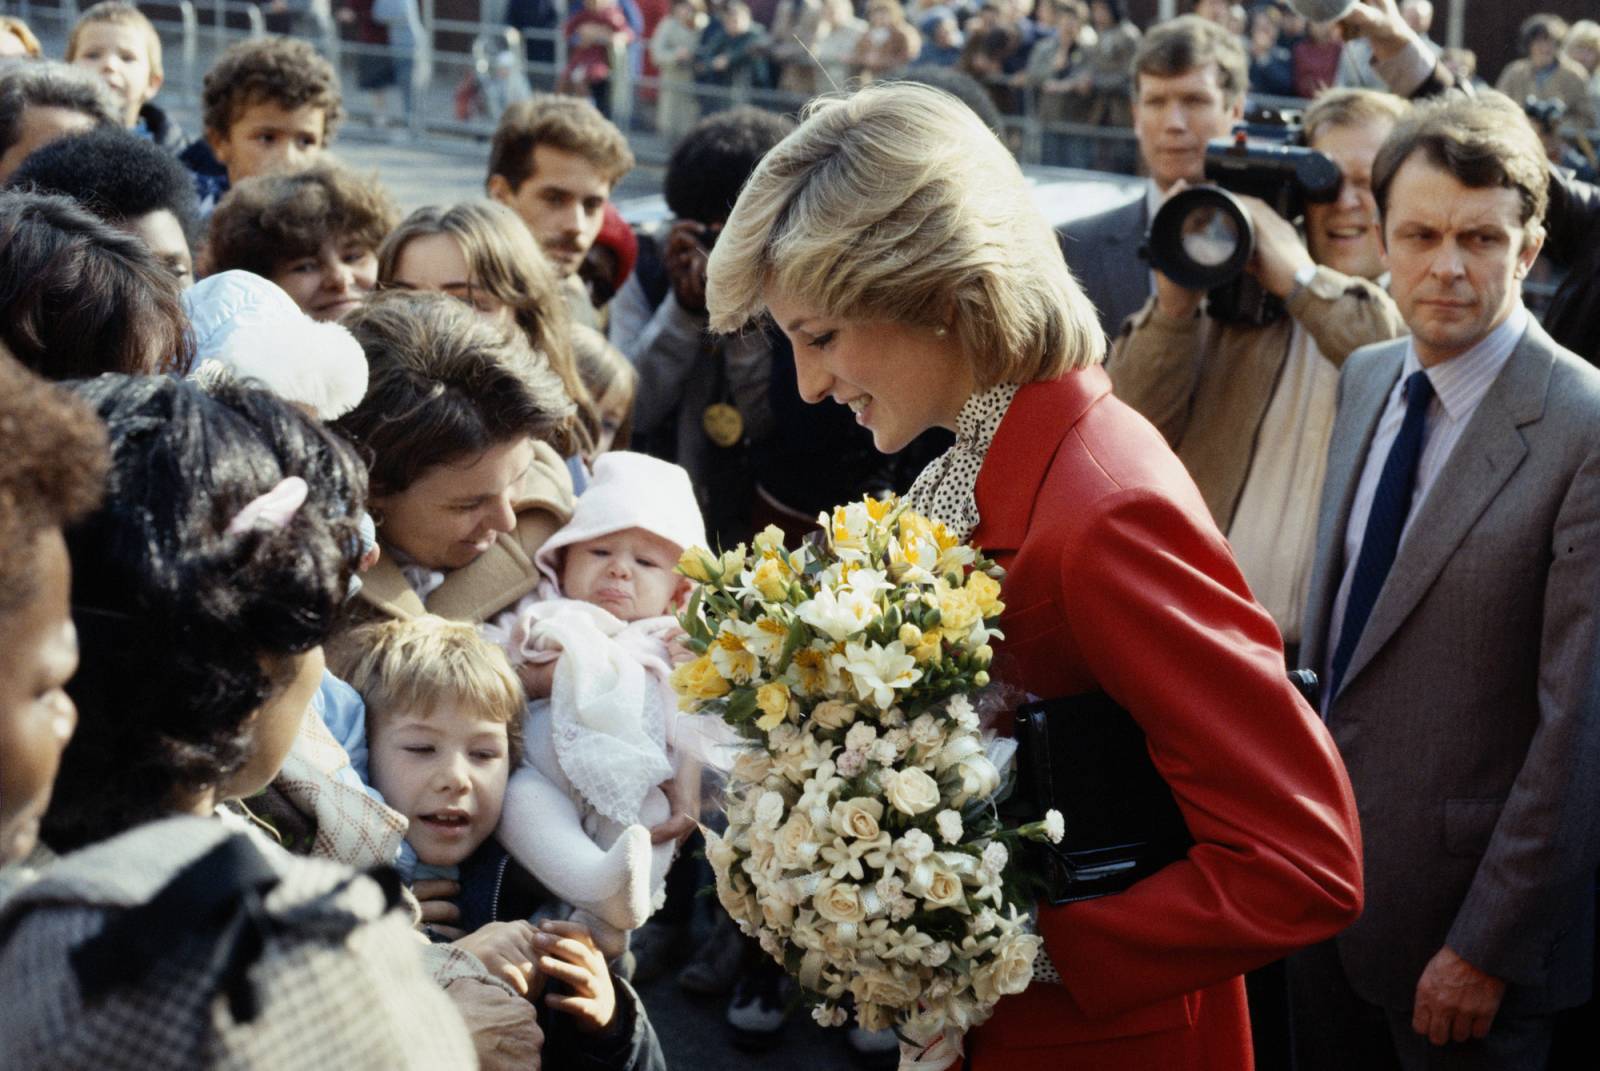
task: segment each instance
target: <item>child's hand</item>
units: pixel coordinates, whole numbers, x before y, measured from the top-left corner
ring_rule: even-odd
[[[585,1033],[598,1033],[610,1026],[616,1014],[616,996],[608,966],[587,928],[575,922],[551,920],[542,923],[533,938],[534,948],[541,953],[537,966],[540,974],[565,982],[573,991],[572,996],[550,993],[545,996],[546,1005],[554,1010],[572,1015],[578,1028]]]
[[[670,664],[675,667],[694,661],[699,655],[688,645],[688,635],[681,627],[675,626],[667,638],[667,647]]]
[[[537,663],[522,663],[517,668],[517,673],[528,699],[537,699],[548,698],[551,694],[556,661]]]
[[[450,924],[460,921],[460,909],[452,900],[462,891],[456,882],[440,879],[423,879],[413,885],[412,892],[419,902],[422,925],[434,932],[451,940],[459,939],[464,935],[463,931]]]
[[[453,943],[470,952],[482,961],[490,974],[507,982],[520,994],[527,996],[536,974],[533,961],[536,932],[530,923],[521,920],[510,922],[492,922]]]

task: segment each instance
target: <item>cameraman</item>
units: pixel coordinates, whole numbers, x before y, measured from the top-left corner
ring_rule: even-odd
[[[1246,197],[1256,234],[1255,253],[1247,270],[1287,307],[1289,315],[1265,326],[1220,322],[1203,314],[1204,292],[1188,290],[1156,272],[1156,294],[1126,325],[1106,365],[1117,395],[1153,422],[1183,460],[1233,549],[1252,591],[1275,618],[1293,665],[1311,564],[1325,457],[1335,410],[1339,368],[1352,350],[1406,333],[1398,309],[1378,282],[1385,270],[1376,206],[1368,185],[1375,152],[1409,105],[1393,95],[1360,89],[1336,89],[1320,95],[1303,117],[1308,144],[1336,161],[1345,179],[1336,201],[1306,206],[1306,245],[1294,227],[1261,201]]]
[[[1549,202],[1545,220],[1547,238],[1541,255],[1567,272],[1545,312],[1542,325],[1559,344],[1600,365],[1600,186],[1573,178],[1560,168],[1552,168],[1548,192]],[[1394,93],[1417,99],[1457,89],[1456,78],[1431,56],[1402,17],[1394,0],[1364,0],[1339,24],[1347,37],[1363,37],[1371,43],[1374,69]],[[1471,93],[1470,84],[1459,89]]]

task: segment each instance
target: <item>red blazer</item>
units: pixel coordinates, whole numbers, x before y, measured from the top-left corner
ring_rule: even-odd
[[[1040,911],[1045,946],[1066,984],[1038,984],[1000,1003],[992,1020],[967,1038],[973,1071],[1018,1071],[1023,1068],[1248,1069],[1251,1049],[1242,973],[1331,936],[1355,921],[1362,905],[1361,854],[1356,807],[1341,760],[1323,725],[1287,681],[1280,637],[1267,612],[1256,603],[1189,475],[1154,427],[1114,397],[1103,369],[1093,368],[1019,390],[987,454],[975,488],[981,522],[972,540],[1008,569],[995,674],[1044,699],[1103,689],[1129,711],[1146,732],[1153,761],[1174,791],[1196,843],[1186,857],[1119,895]]]

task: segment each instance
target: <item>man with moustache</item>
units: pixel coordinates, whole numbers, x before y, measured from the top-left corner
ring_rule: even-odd
[[[528,227],[560,279],[574,321],[598,328],[596,311],[577,272],[603,226],[605,206],[614,188],[634,165],[634,157],[622,132],[585,99],[545,94],[510,105],[502,115],[493,138],[485,187],[488,195],[512,208]]]
[[[1307,205],[1304,244],[1295,228],[1259,199],[1245,197],[1256,233],[1256,254],[1248,269],[1267,291],[1284,301],[1289,315],[1265,326],[1222,322],[1204,315],[1205,292],[1185,289],[1157,271],[1155,292],[1116,338],[1107,367],[1117,394],[1155,424],[1185,463],[1223,532],[1227,533],[1247,582],[1281,629],[1291,665],[1301,636],[1301,614],[1307,594],[1323,468],[1333,423],[1339,367],[1354,349],[1405,333],[1399,312],[1381,286],[1385,263],[1370,184],[1371,161],[1408,104],[1395,96],[1368,90],[1344,89],[1324,92],[1304,115],[1307,142],[1336,161],[1345,179],[1335,202]]]
[[[1364,348],[1345,361],[1323,495],[1301,662],[1324,675],[1322,710],[1349,771],[1362,821],[1367,899],[1362,919],[1340,936],[1290,959],[1297,1068],[1525,1069],[1549,1066],[1554,1012],[1581,1004],[1592,989],[1593,878],[1600,855],[1600,627],[1600,372],[1551,340],[1521,304],[1521,285],[1542,247],[1550,169],[1537,136],[1510,99],[1489,93],[1425,105],[1397,126],[1374,160],[1373,181],[1391,272],[1390,289],[1412,338]]]
[[[1151,179],[1145,197],[1066,225],[1062,246],[1073,275],[1097,309],[1106,335],[1114,337],[1126,318],[1140,308],[1154,291],[1152,272],[1140,252],[1152,216],[1177,181],[1203,182],[1206,141],[1226,136],[1242,115],[1248,80],[1248,59],[1238,39],[1222,27],[1198,16],[1186,15],[1155,26],[1141,38],[1133,60],[1133,125],[1142,161]]]

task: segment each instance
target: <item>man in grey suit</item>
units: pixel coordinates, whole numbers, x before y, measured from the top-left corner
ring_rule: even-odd
[[[1133,106],[1134,128],[1142,160],[1151,178],[1146,196],[1067,225],[1063,234],[1063,249],[1071,271],[1097,309],[1107,337],[1115,337],[1125,319],[1141,308],[1154,291],[1150,265],[1139,255],[1152,215],[1176,181],[1203,182],[1206,141],[1225,136],[1241,117],[1248,80],[1248,60],[1237,38],[1215,24],[1190,14],[1156,26],[1142,38],[1134,58]]]
[[[1399,125],[1379,153],[1372,172],[1392,273],[1391,292],[1414,336],[1358,350],[1345,364],[1324,489],[1301,661],[1324,676],[1323,712],[1349,769],[1363,825],[1367,905],[1361,921],[1333,941],[1290,959],[1298,1067],[1540,1068],[1548,1062],[1553,1012],[1582,1003],[1592,988],[1593,881],[1600,843],[1600,372],[1552,341],[1521,306],[1520,285],[1542,245],[1548,166],[1535,134],[1509,99],[1487,94],[1435,103]]]

